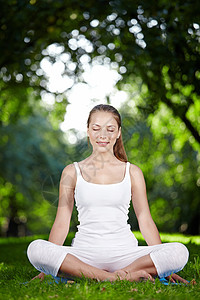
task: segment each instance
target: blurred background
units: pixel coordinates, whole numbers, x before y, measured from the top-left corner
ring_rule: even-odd
[[[61,172],[66,165],[83,159],[91,153],[91,148],[87,146],[86,123],[89,111],[94,106],[101,103],[107,103],[116,107],[122,115],[122,134],[128,160],[142,169],[146,181],[148,198],[152,215],[160,231],[165,232],[179,232],[195,235],[200,235],[200,152],[200,15],[200,1],[173,1],[157,0],[147,1],[115,0],[111,1],[91,0],[82,2],[74,0],[29,0],[7,0],[1,1],[0,22],[0,205],[0,236],[7,237],[49,233],[55,217],[58,200],[58,191]],[[131,204],[129,218],[132,230],[139,229]],[[70,230],[75,231],[78,223],[76,207],[74,206]]]

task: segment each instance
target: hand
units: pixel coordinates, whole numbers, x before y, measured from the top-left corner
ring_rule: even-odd
[[[42,271],[40,274],[31,279],[31,280],[35,280],[33,279],[39,278],[41,282],[43,279],[44,281],[44,278],[46,274],[45,275]]]
[[[171,275],[167,277],[165,277],[173,283],[174,283],[178,282],[176,281],[181,282],[185,284],[189,284],[189,282],[178,275],[174,273],[174,274]]]

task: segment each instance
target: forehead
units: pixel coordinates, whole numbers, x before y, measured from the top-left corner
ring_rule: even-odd
[[[107,126],[112,125],[117,126],[118,124],[114,117],[112,113],[108,112],[96,112],[92,114],[91,118],[90,125],[94,125],[94,124],[102,126]]]

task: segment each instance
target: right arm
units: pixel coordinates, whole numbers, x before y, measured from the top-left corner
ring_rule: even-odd
[[[59,188],[59,199],[56,217],[50,232],[49,239],[48,238],[49,241],[58,245],[63,245],[69,231],[71,217],[73,209],[74,203],[74,192],[76,181],[76,176],[75,172],[76,172],[74,167],[71,163],[63,169],[61,176]],[[42,271],[39,275],[35,276],[32,280],[38,278],[42,280],[43,280],[45,275]]]
[[[71,217],[74,205],[74,191],[76,178],[74,166],[71,164],[67,166],[66,166],[63,171],[61,177],[59,189],[59,200],[56,217],[49,236],[49,241],[58,245],[63,245],[69,231]]]

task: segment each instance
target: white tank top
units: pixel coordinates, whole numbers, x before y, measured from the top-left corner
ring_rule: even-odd
[[[131,182],[129,170],[130,164],[128,161],[126,164],[126,170],[124,179],[120,183],[106,184],[99,184],[88,182],[82,177],[78,163],[74,161],[75,169],[76,167],[77,180],[74,194],[75,198],[75,202],[78,212],[78,220],[80,224],[77,226],[78,230],[72,242],[72,246],[77,247],[85,247],[94,246],[99,247],[134,246],[138,245],[136,238],[131,231],[130,226],[127,222],[131,196]]]

